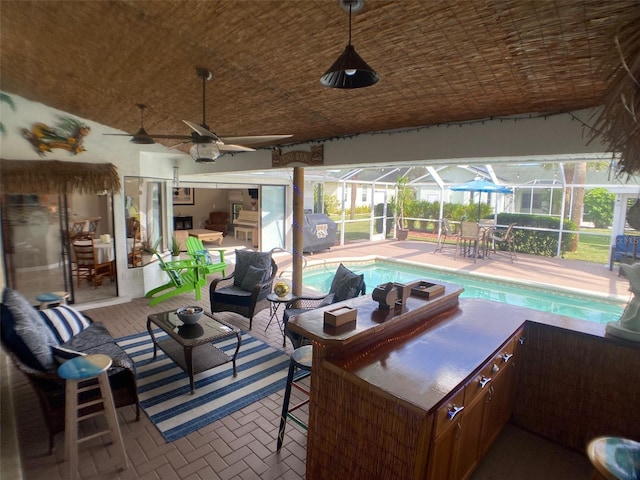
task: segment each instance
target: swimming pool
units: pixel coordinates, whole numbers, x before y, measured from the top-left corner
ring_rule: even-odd
[[[404,283],[415,280],[424,279],[454,283],[465,288],[460,298],[480,298],[525,307],[552,313],[604,324],[619,319],[625,307],[623,302],[596,296],[581,295],[556,289],[525,285],[521,283],[500,281],[493,279],[462,274],[439,269],[417,266],[400,262],[377,259],[373,261],[363,262],[343,262],[347,267],[355,272],[364,274],[368,294],[376,286],[388,282]],[[303,283],[305,287],[314,289],[320,292],[328,292],[335,272],[339,263],[330,263],[306,267],[303,274]]]

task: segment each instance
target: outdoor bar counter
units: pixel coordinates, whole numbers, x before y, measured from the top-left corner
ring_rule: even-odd
[[[410,295],[400,308],[381,310],[371,294],[298,315],[289,321],[288,328],[313,340],[313,360],[307,446],[306,478],[462,479],[469,477],[507,421],[582,453],[590,438],[604,434],[640,440],[640,408],[628,406],[640,406],[640,345],[606,336],[602,325],[490,301],[458,298],[463,289],[446,283],[444,294],[431,299]],[[337,327],[324,326],[324,311],[345,305],[357,309],[357,322]]]

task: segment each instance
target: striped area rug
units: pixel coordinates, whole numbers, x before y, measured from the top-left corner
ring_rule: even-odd
[[[140,404],[143,410],[168,442],[173,441],[240,409],[285,387],[289,363],[288,355],[243,332],[241,345],[237,360],[238,375],[234,377],[231,362],[201,373],[194,377],[196,388],[195,394],[191,396],[188,375],[160,350],[153,361],[153,344],[147,332],[117,339],[117,343],[125,350],[135,363]],[[232,357],[237,344],[236,336],[212,343]],[[159,330],[153,330],[157,340],[166,338],[167,334]]]

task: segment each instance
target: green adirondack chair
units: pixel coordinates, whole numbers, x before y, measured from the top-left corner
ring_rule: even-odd
[[[168,274],[170,281],[167,283],[149,291],[145,295],[146,298],[151,298],[150,306],[154,306],[163,301],[181,294],[193,291],[197,300],[201,300],[201,288],[206,285],[206,276],[201,266],[195,260],[191,259],[165,262],[157,250],[158,240],[151,250],[157,257],[160,263],[160,268]]]
[[[226,276],[226,264],[224,260],[225,250],[223,249],[215,249],[219,254],[219,262],[214,262],[208,250],[200,239],[191,236],[187,238],[186,243],[187,252],[196,263],[202,268],[202,272],[205,276],[213,273],[222,272],[222,277]]]

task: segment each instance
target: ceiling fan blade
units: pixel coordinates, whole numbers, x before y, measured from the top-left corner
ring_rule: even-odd
[[[220,151],[239,152],[252,151],[256,151],[253,148],[240,145],[232,144],[225,144],[217,141],[217,145]]]
[[[227,142],[238,144],[251,144],[264,143],[271,142],[283,139],[292,137],[294,135],[262,135],[260,136],[228,136],[220,137],[220,140],[226,143]]]
[[[192,137],[189,135],[166,134],[149,134],[149,137],[151,137],[155,139],[167,139],[186,140],[190,140]]]
[[[198,135],[206,137],[209,137],[213,138],[217,140],[219,139],[217,135],[205,128],[200,125],[185,120],[182,121],[195,131]]]

